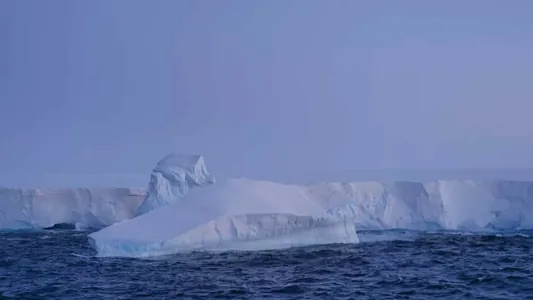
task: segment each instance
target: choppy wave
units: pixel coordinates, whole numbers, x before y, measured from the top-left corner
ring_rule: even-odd
[[[0,233],[0,295],[7,299],[40,298],[67,299],[116,299],[120,297],[161,299],[176,298],[245,298],[280,299],[303,298],[315,299],[353,297],[360,299],[416,299],[447,298],[512,299],[525,298],[533,292],[531,281],[533,274],[533,231],[502,232],[495,234],[482,234],[470,232],[425,232],[401,230],[371,231],[359,232],[362,243],[354,245],[327,245],[263,251],[195,252],[148,259],[108,258],[94,258],[95,252],[86,244],[86,234],[70,230],[52,230],[39,232]]]

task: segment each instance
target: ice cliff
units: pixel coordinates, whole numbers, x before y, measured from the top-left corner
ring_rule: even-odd
[[[0,188],[0,230],[35,229],[45,228],[60,224],[67,224],[74,225],[80,228],[102,228],[117,222],[134,217],[139,206],[145,197],[145,189],[113,188],[87,189],[14,189]]]
[[[401,182],[381,183],[377,182],[359,183],[327,183],[304,187],[306,193],[324,205],[328,210],[328,214],[352,220],[358,229],[388,229],[399,228],[424,230],[429,229],[464,230],[505,230],[528,229],[533,228],[533,182],[496,180],[492,181],[435,181],[426,183],[412,182]]]

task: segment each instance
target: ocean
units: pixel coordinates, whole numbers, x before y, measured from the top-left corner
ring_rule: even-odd
[[[261,299],[533,299],[533,240],[530,232],[499,234],[476,234],[443,232],[381,231],[359,232],[362,243],[350,245],[326,245],[264,251],[195,252],[151,259],[98,258],[87,242],[87,232],[68,230],[46,230],[37,232],[0,232],[0,299]]]
[[[98,258],[87,242],[87,233],[68,230],[50,230],[37,232],[12,232],[0,233],[0,299],[258,299],[533,299],[533,241],[528,233],[488,235],[457,233],[428,233],[404,231],[360,232],[362,243],[353,245],[326,245],[266,251],[197,252],[150,259]]]

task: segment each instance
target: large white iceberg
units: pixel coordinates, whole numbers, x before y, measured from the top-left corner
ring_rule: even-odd
[[[148,188],[148,192],[146,198],[138,209],[137,214],[140,215],[157,208],[178,201],[188,192],[189,188],[206,186],[215,182],[215,178],[208,173],[202,156],[197,155],[175,154],[170,154],[160,160],[152,172],[151,179]]]
[[[37,229],[52,227],[59,224],[67,224],[74,225],[79,228],[102,228],[117,222],[134,217],[139,206],[145,197],[145,189],[118,188],[70,189],[16,189],[0,188],[0,230]]]
[[[137,257],[169,254],[184,251],[203,249],[262,249],[301,245],[328,243],[353,243],[358,241],[354,224],[341,219],[328,216],[320,204],[309,198],[301,187],[261,181],[241,180],[234,179],[219,183],[200,189],[191,190],[181,201],[164,206],[138,217],[115,224],[89,236],[90,242],[101,256],[128,256]]]

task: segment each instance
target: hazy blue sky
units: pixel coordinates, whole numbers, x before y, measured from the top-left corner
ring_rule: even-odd
[[[21,186],[119,184],[145,185],[153,165],[167,152],[191,152],[205,155],[208,167],[217,177],[244,177],[278,179],[310,173],[331,172],[356,169],[397,168],[533,167],[533,1],[462,1],[328,1],[324,0],[162,1],[76,1],[0,0],[0,185]]]

